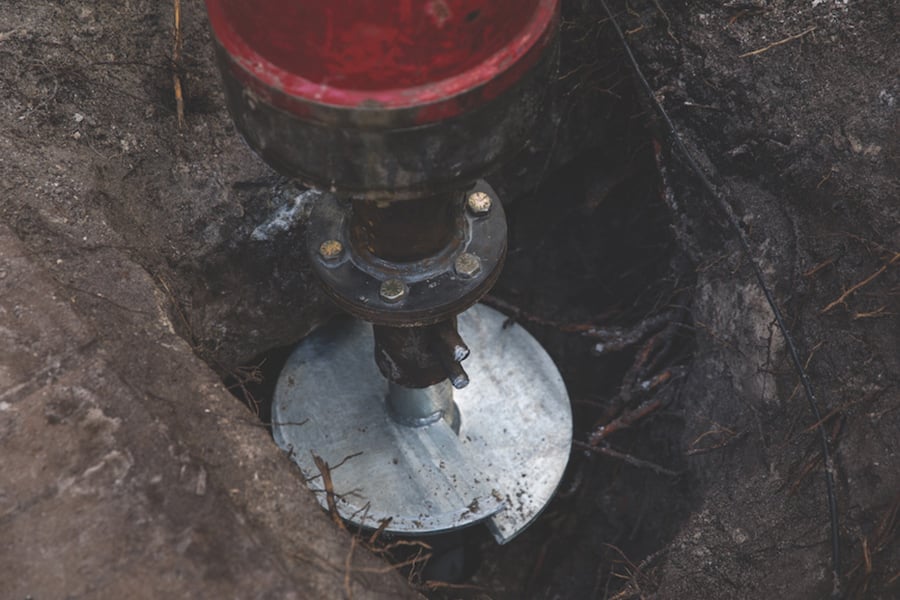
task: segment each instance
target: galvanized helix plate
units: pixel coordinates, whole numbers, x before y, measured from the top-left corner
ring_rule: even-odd
[[[426,427],[408,427],[395,423],[384,408],[388,384],[373,361],[372,326],[360,321],[343,318],[319,329],[300,344],[289,359],[279,379],[273,405],[274,440],[297,462],[323,507],[327,507],[327,498],[314,454],[328,463],[339,516],[362,527],[376,528],[389,519],[386,531],[405,534],[428,534],[460,528],[486,520],[498,543],[508,542],[536,518],[557,489],[568,459],[572,436],[572,417],[567,392],[555,364],[532,336],[516,324],[504,328],[505,316],[479,304],[459,316],[459,331],[473,351],[464,364],[472,382],[468,387],[453,392],[462,420],[458,437],[443,419]]]

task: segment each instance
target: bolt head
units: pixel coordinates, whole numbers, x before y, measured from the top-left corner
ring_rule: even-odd
[[[491,198],[486,192],[477,191],[469,194],[467,198],[467,207],[470,213],[477,216],[485,215],[491,210],[492,202]]]
[[[480,259],[476,255],[469,253],[461,253],[456,259],[454,264],[456,273],[462,277],[466,278],[470,278],[474,277],[480,273],[482,268]]]
[[[398,302],[406,296],[407,292],[407,287],[405,283],[398,279],[389,279],[381,283],[380,290],[380,296],[385,302],[392,303]]]
[[[323,242],[319,247],[319,254],[322,259],[328,261],[338,260],[343,252],[343,246],[341,242],[337,240],[331,239]]]

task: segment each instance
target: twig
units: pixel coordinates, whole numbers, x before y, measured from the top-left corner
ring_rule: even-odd
[[[881,267],[872,274],[863,280],[859,282],[844,292],[835,300],[822,309],[819,314],[825,314],[837,306],[844,303],[847,298],[856,291],[868,284],[883,273],[894,263],[900,259],[900,252],[894,254],[890,261]]]
[[[490,592],[488,588],[482,586],[471,584],[456,584],[435,580],[428,580],[421,585],[428,590],[461,590],[479,592]]]
[[[343,465],[350,460],[357,457],[362,455],[365,452],[359,451],[343,458],[340,462],[333,466],[329,466],[328,470],[330,477],[330,473]],[[309,420],[305,418],[302,422],[296,423],[287,423],[294,425],[304,425]],[[315,475],[306,480],[307,484],[308,483],[312,482],[320,476]],[[282,425],[284,423],[278,423],[278,425]],[[316,464],[318,465],[318,461]]]
[[[399,539],[378,548],[376,551],[380,553],[388,552],[397,548],[411,548],[409,547],[419,548],[419,551],[426,551],[431,552],[433,549],[431,545],[421,540],[409,540]]]
[[[809,460],[807,461],[801,469],[796,479],[789,489],[789,494],[792,495],[796,494],[806,477],[816,468],[820,465],[821,460],[821,456],[814,456]]]
[[[816,188],[817,190],[821,188],[832,176],[835,172],[835,170],[833,166],[826,175],[822,177],[822,179],[817,183]]]
[[[680,42],[673,33],[671,20],[669,18],[667,14],[663,9],[658,0],[653,0],[654,6],[655,4],[657,10],[662,16],[665,21],[667,34],[675,43],[680,45]]]
[[[377,529],[373,532],[368,541],[368,546],[374,546],[387,527],[392,521],[393,517],[387,517],[389,518],[382,519]]]
[[[688,456],[703,454],[724,448],[745,436],[747,432],[737,432],[716,422],[713,422],[713,428],[699,435],[689,444],[685,454]],[[700,446],[700,442],[708,437],[713,437],[714,441],[707,445]]]
[[[855,312],[852,318],[854,320],[868,318],[877,318],[894,315],[895,313],[886,311],[887,307],[886,305],[883,305],[872,311]]]
[[[420,553],[412,558],[399,562],[390,564],[383,567],[356,567],[352,570],[359,573],[378,574],[383,574],[398,570],[408,566],[414,566],[428,560],[431,556],[431,553],[423,555]]]
[[[898,516],[900,516],[900,495],[896,495],[874,530],[870,534],[863,538],[862,547],[862,556],[854,567],[849,570],[847,574],[851,582],[852,598],[868,597],[866,593],[875,570],[875,560],[883,551],[888,550],[895,544],[897,537]],[[882,584],[882,590],[890,587],[900,574],[895,574]],[[879,569],[887,576],[887,565]]]
[[[667,324],[677,320],[681,310],[676,309],[663,311],[649,317],[630,327],[594,327],[581,333],[586,337],[599,340],[594,349],[595,353],[600,354],[619,351],[635,345],[652,333],[661,330]]]
[[[258,425],[265,428],[290,426],[305,426],[309,421],[309,417],[300,421],[271,421],[269,422],[261,421]]]
[[[627,582],[624,588],[614,595],[608,598],[608,600],[627,600],[633,598],[638,598],[642,599],[646,597],[641,587],[642,583],[641,579],[645,579],[647,583],[651,583],[650,579],[643,571],[648,567],[664,553],[665,548],[650,555],[637,565],[618,547],[612,544],[604,543],[603,545],[613,550],[622,557],[622,563],[625,567],[625,573],[620,573],[614,570],[610,574],[611,577],[625,580]]]
[[[621,460],[632,466],[639,468],[647,468],[657,473],[671,477],[677,477],[681,474],[646,460],[639,459],[628,454],[622,453],[605,446],[592,446],[578,441],[572,442],[576,447]]]
[[[319,456],[313,453],[312,456],[315,464],[322,476],[324,490],[329,513],[333,521],[341,530],[345,529],[344,524],[339,515],[335,498],[335,493],[328,463]]]
[[[797,345],[758,263],[755,259],[753,250],[740,222],[729,203],[717,191],[681,138],[675,125],[643,73],[637,60],[606,0],[599,0],[613,27],[643,89],[663,120],[674,145],[679,151],[706,191],[715,201],[726,217],[751,265],[756,281],[764,295],[784,339],[791,361],[801,380],[810,409],[816,422],[821,421],[821,414],[812,384],[802,363]],[[824,476],[830,524],[832,580],[832,596],[836,598],[841,596],[840,530],[834,479],[834,464],[830,455],[827,433],[823,424],[818,428],[824,467]]]
[[[711,444],[711,445],[698,448],[693,448],[689,449],[685,452],[686,456],[692,456],[704,454],[725,448],[746,436],[748,432],[744,431],[729,438],[724,439],[719,442]]]
[[[173,79],[173,83],[176,106],[177,121],[179,129],[183,128],[184,124],[184,103],[181,78],[179,72],[183,42],[183,38],[181,26],[181,4],[180,0],[174,0],[174,37],[172,57]]]
[[[884,387],[877,390],[871,391],[861,397],[843,404],[835,407],[819,421],[806,428],[802,433],[805,434],[810,433],[820,426],[822,426],[832,419],[836,415],[843,413],[850,408],[856,405],[864,402],[868,402],[877,397],[877,395],[884,391]]]
[[[804,278],[809,278],[813,276],[821,270],[827,267],[835,262],[835,257],[831,257],[821,262],[808,270],[802,274]]]
[[[345,595],[348,600],[352,600],[353,595],[351,579],[352,565],[352,559],[358,538],[354,535],[351,539],[351,544],[345,559],[344,585],[345,591]]]
[[[605,425],[597,428],[589,437],[589,445],[594,446],[596,445],[616,431],[630,427],[635,422],[653,412],[661,407],[664,401],[658,398],[651,398],[640,405],[634,410],[628,412]]]
[[[260,415],[260,403],[247,387],[247,383],[262,383],[263,377],[261,367],[265,360],[254,366],[239,366],[229,370],[229,375],[237,382],[227,387],[229,391],[239,388],[245,402],[258,418]]]
[[[482,298],[481,302],[506,314],[512,322],[522,321],[557,329],[562,332],[579,334],[592,339],[601,336],[607,335],[607,331],[619,331],[599,328],[593,323],[568,323],[546,318],[529,312],[511,303],[494,296],[487,295]]]
[[[772,43],[762,48],[739,55],[739,58],[744,58],[761,54],[773,48],[787,43],[800,38],[817,29],[817,26],[812,26],[801,32]]]
[[[804,364],[804,369],[809,369],[812,360],[816,353],[826,342],[821,341],[811,349]],[[802,387],[802,382],[798,381],[795,385],[787,401],[788,403],[792,402],[794,398]],[[793,431],[793,424],[789,430],[789,431]]]

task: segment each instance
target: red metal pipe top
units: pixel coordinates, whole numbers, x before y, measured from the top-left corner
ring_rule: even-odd
[[[210,21],[219,42],[252,86],[269,88],[276,95],[342,108],[410,108],[450,102],[442,108],[430,107],[425,120],[444,118],[464,109],[454,106],[452,98],[487,87],[487,100],[510,86],[535,61],[553,33],[558,13],[558,0],[206,0]]]

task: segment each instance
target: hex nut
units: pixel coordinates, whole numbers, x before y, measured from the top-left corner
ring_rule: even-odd
[[[380,290],[380,296],[385,302],[392,303],[398,302],[406,296],[407,292],[407,286],[402,280],[396,279],[389,279],[381,283]]]
[[[467,198],[467,207],[470,213],[476,216],[482,216],[487,214],[491,210],[492,202],[491,198],[486,192],[477,191],[469,194]]]
[[[456,273],[462,277],[467,278],[472,278],[478,275],[481,271],[481,261],[476,255],[469,253],[461,253],[456,259],[454,265]]]
[[[323,242],[319,247],[319,254],[322,259],[328,261],[332,261],[338,259],[343,252],[343,244],[339,241],[334,239],[330,239]]]

